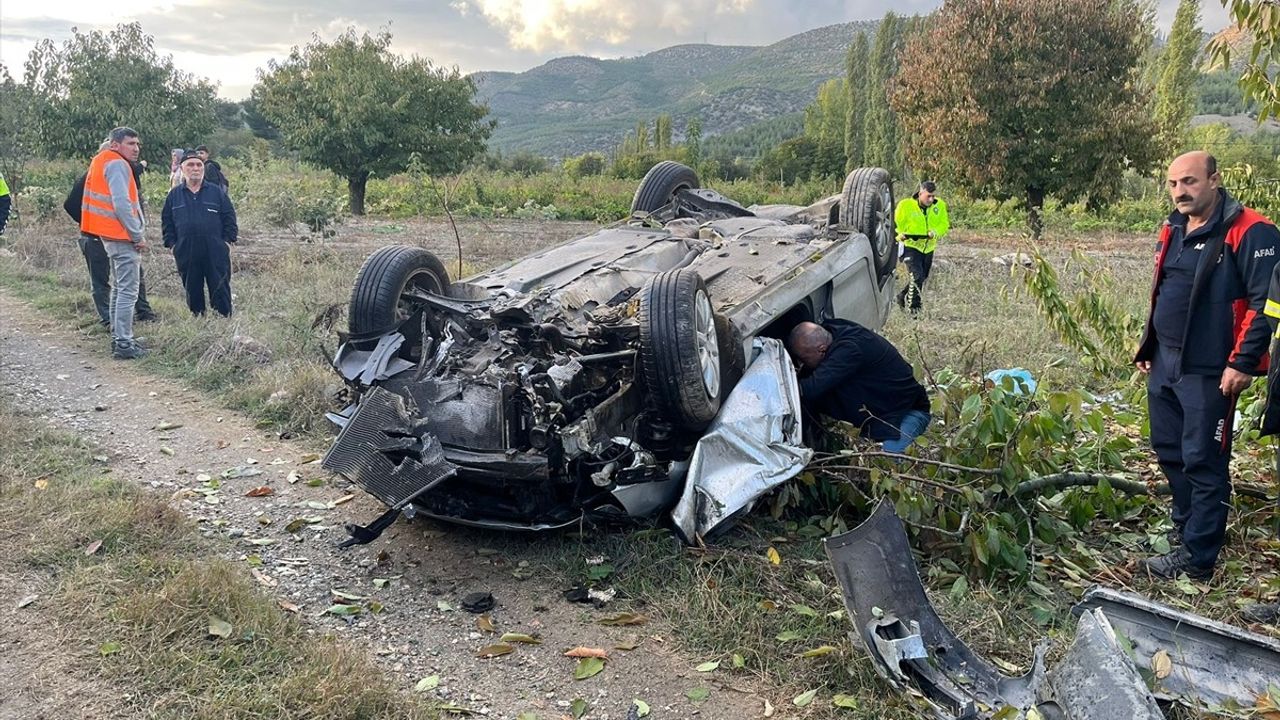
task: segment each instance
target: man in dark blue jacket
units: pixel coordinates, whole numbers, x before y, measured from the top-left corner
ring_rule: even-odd
[[[1271,221],[1233,199],[1222,187],[1214,157],[1201,151],[1178,156],[1168,169],[1168,187],[1176,208],[1162,228],[1157,250],[1150,312],[1135,361],[1139,370],[1147,374],[1151,443],[1173,493],[1173,551],[1143,561],[1150,574],[1170,579],[1184,573],[1196,579],[1210,579],[1224,541],[1231,492],[1229,465],[1236,399],[1268,365],[1269,326],[1263,313],[1280,243],[1280,233]]]
[[[806,408],[855,425],[864,436],[882,443],[885,451],[901,453],[926,430],[930,420],[930,405],[926,390],[915,378],[911,367],[892,344],[876,333],[852,321],[833,319],[821,325],[810,322],[799,323],[789,334],[788,346],[799,363],[802,376],[799,383],[801,399]]]
[[[238,231],[235,213],[229,198],[220,186],[204,182],[204,160],[194,151],[189,151],[181,158],[184,182],[169,191],[162,212],[162,230],[164,246],[172,249],[185,290],[188,307],[195,315],[203,315],[206,309],[205,290],[207,285],[210,305],[221,315],[228,316],[233,312],[230,282],[231,273],[229,244],[236,242]]]

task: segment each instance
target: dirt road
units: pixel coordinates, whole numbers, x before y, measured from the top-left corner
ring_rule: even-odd
[[[512,540],[431,523],[399,521],[374,544],[338,551],[345,522],[369,523],[383,508],[359,490],[319,469],[315,447],[265,434],[248,420],[174,383],[147,375],[138,365],[111,361],[100,338],[91,341],[40,316],[38,310],[0,291],[0,390],[19,408],[58,428],[79,434],[102,448],[98,458],[113,471],[173,500],[228,557],[243,563],[268,593],[292,607],[319,633],[332,633],[367,648],[384,670],[409,692],[421,678],[439,675],[436,698],[489,716],[512,718],[525,711],[547,719],[566,715],[572,700],[583,697],[592,708],[586,718],[625,719],[636,697],[653,708],[652,718],[746,718],[762,716],[764,701],[739,679],[693,671],[698,659],[683,657],[673,643],[679,631],[653,622],[631,627],[603,626],[598,620],[629,608],[619,601],[601,609],[567,603],[560,583],[508,550]],[[0,662],[0,671],[17,679],[8,685],[29,693],[77,691],[58,687],[58,676],[38,668],[58,666],[35,629],[8,626],[0,636],[0,655],[25,661]],[[462,610],[462,597],[473,592],[492,592],[498,604],[489,614],[497,631],[537,635],[542,644],[516,644],[514,653],[491,659],[478,659],[476,651],[498,641],[498,635],[479,630],[476,616]],[[603,673],[584,681],[573,680],[574,661],[562,654],[577,645],[608,649],[610,659]],[[383,611],[346,618],[327,613],[336,590],[383,604]],[[695,705],[685,694],[700,685],[710,689],[710,698]],[[531,537],[518,556],[536,558],[539,539]],[[77,717],[74,701],[60,717]],[[245,495],[255,488],[268,488],[260,498]],[[0,582],[0,590],[21,581],[11,577]]]

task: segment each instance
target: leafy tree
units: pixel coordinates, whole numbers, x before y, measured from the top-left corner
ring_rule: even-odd
[[[785,184],[810,177],[818,152],[818,144],[812,137],[806,135],[785,141],[768,151],[755,166],[755,175],[766,180],[778,180]]]
[[[391,174],[406,169],[412,153],[417,153],[425,170],[432,173],[457,172],[482,151],[494,123],[484,120],[488,108],[475,102],[475,84],[456,69],[445,70],[422,58],[403,59],[390,51],[391,34],[385,32],[372,36],[348,30],[329,44],[316,37],[304,48],[295,47],[284,62],[271,61],[266,72],[261,71],[254,96],[264,117],[278,128],[287,145],[306,161],[331,170],[347,180],[351,213],[363,215],[366,183],[371,174]]]
[[[1280,20],[1274,0],[1220,0],[1238,29],[1252,37],[1249,53],[1239,83],[1246,97],[1257,102],[1260,121],[1280,114],[1280,76],[1273,77],[1269,70],[1271,63],[1280,53]],[[1230,34],[1221,33],[1211,42],[1208,49],[1212,65],[1216,68],[1227,69],[1232,66]]]
[[[1165,158],[1171,158],[1183,148],[1188,124],[1194,108],[1196,84],[1199,72],[1194,63],[1200,48],[1201,31],[1198,25],[1200,0],[1180,0],[1169,38],[1161,58],[1161,73],[1155,88],[1156,101],[1155,118],[1159,132],[1160,148]]]
[[[898,41],[902,19],[893,12],[887,12],[879,26],[870,55],[870,71],[867,78],[867,88],[864,137],[866,149],[864,159],[867,166],[892,167],[898,151],[897,128],[893,110],[889,101],[889,86],[897,72]],[[928,65],[933,66],[931,57]]]
[[[869,49],[866,33],[859,31],[846,56],[846,86],[848,93],[848,102],[845,129],[846,130],[844,148],[846,159],[845,171],[849,172],[864,165],[865,153],[865,131]]]
[[[1040,210],[1047,194],[1070,201],[1084,196],[1099,205],[1115,193],[1125,167],[1145,171],[1154,165],[1157,155],[1148,94],[1137,82],[1137,65],[1144,48],[1144,33],[1134,32],[1145,16],[1138,0],[954,0],[945,4],[924,32],[909,39],[892,103],[903,123],[909,160],[935,177],[953,177],[980,195],[1002,199],[1020,198],[1028,209],[1028,220],[1034,237],[1041,233]]]
[[[697,169],[702,160],[701,140],[702,126],[700,119],[695,116],[688,121],[685,132],[685,142],[686,156],[689,166]]]
[[[39,151],[48,156],[86,158],[94,153],[111,128],[126,124],[139,132],[144,144],[143,157],[152,162],[168,162],[168,148],[199,141],[215,129],[215,85],[176,69],[170,56],[157,56],[153,37],[144,33],[139,23],[120,25],[110,32],[73,30],[73,36],[59,46],[46,39],[36,45],[25,64],[24,82],[33,100],[31,117]]]
[[[0,135],[0,174],[4,175],[11,187],[21,182],[21,169],[33,155],[36,141],[31,125],[34,99],[28,87],[15,82],[5,65],[0,64],[0,127],[5,129]]]
[[[669,149],[672,145],[672,117],[668,114],[661,114],[656,118],[654,135],[655,139],[655,149],[661,152]]]
[[[808,175],[812,177],[834,177],[842,174],[846,164],[844,151],[846,131],[845,125],[848,112],[849,96],[844,78],[835,78],[820,85],[815,101],[805,109],[805,136],[814,142],[816,150]]]

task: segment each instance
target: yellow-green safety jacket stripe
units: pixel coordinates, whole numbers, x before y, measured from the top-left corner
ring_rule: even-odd
[[[2,197],[10,194],[10,191],[4,178],[3,175],[0,175],[0,197]]]
[[[938,198],[927,210],[922,208],[916,198],[913,196],[902,200],[897,205],[895,211],[895,222],[897,237],[905,246],[924,253],[931,253],[936,249],[938,242],[949,230],[949,219],[946,203]],[[931,231],[933,236],[929,237]]]

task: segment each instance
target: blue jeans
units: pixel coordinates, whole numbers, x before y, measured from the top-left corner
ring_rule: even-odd
[[[914,440],[925,432],[931,420],[930,414],[923,411],[913,410],[904,415],[899,424],[900,438],[883,442],[882,448],[885,452],[898,453],[904,453]]]

